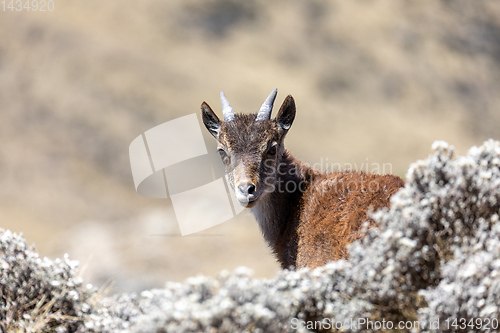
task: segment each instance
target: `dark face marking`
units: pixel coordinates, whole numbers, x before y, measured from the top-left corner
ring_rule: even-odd
[[[224,151],[223,156],[223,160],[231,187],[235,190],[236,196],[240,203],[247,207],[253,206],[260,197],[265,194],[272,191],[275,180],[275,170],[283,151],[283,138],[275,121],[267,120],[255,121],[256,114],[248,115],[237,115],[233,121],[222,124],[218,142],[219,144],[218,149]]]

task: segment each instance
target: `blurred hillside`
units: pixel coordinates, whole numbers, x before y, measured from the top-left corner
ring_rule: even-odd
[[[218,92],[223,89],[234,107],[243,112],[255,111],[273,88],[279,87],[278,105],[288,93],[295,97],[298,109],[297,119],[287,138],[287,148],[310,164],[326,159],[331,163],[393,163],[393,172],[403,176],[410,162],[426,157],[434,140],[445,140],[455,145],[460,153],[490,137],[500,138],[500,3],[496,1],[350,1],[327,3],[320,1],[239,1],[235,0],[169,1],[148,0],[125,4],[120,1],[75,0],[70,2],[55,1],[55,12],[0,12],[0,227],[23,232],[30,243],[34,241],[42,254],[58,256],[64,251],[86,264],[90,280],[100,283],[114,278],[118,289],[143,289],[199,273],[209,274],[241,265],[253,267],[259,276],[272,276],[277,268],[251,216],[246,215],[194,237],[168,237],[163,234],[179,232],[169,202],[142,198],[135,193],[128,158],[128,145],[140,133],[163,122],[198,111],[203,99],[219,111]]]

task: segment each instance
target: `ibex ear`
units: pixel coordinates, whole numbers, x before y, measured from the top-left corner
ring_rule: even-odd
[[[203,102],[201,106],[201,113],[203,122],[208,130],[214,137],[214,138],[218,139],[219,134],[220,130],[220,120],[210,107],[206,102]]]
[[[288,131],[292,124],[294,120],[296,111],[295,103],[293,97],[289,94],[285,99],[276,117],[276,121],[281,131],[284,132]]]

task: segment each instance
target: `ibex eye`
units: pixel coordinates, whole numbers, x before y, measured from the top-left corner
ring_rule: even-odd
[[[277,145],[273,145],[267,152],[268,155],[273,156],[277,153]]]
[[[227,163],[229,159],[229,158],[227,154],[223,149],[219,149],[218,152],[223,162],[223,163]]]

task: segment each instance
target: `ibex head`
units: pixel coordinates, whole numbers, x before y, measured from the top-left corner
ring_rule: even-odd
[[[258,200],[275,189],[277,174],[284,151],[284,139],[286,134],[293,122],[296,110],[294,100],[291,95],[287,96],[275,118],[271,120],[271,113],[278,89],[275,89],[268,97],[257,114],[236,114],[227,99],[223,92],[221,92],[221,101],[224,120],[220,120],[207,103],[203,102],[201,106],[202,119],[206,127],[218,142],[218,151],[225,166],[226,174],[240,204],[249,208],[255,205]]]

